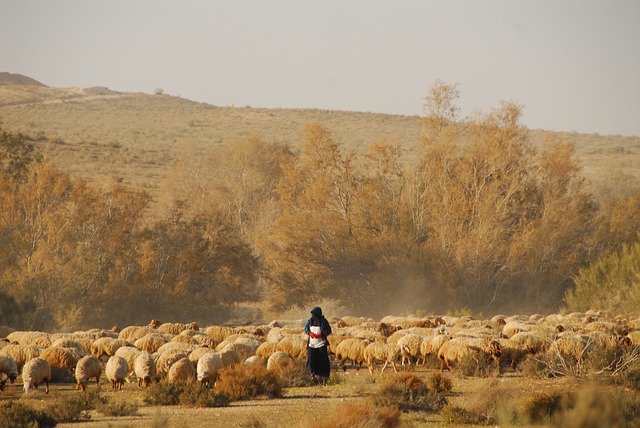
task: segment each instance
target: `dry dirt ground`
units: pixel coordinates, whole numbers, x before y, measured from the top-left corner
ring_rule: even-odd
[[[123,391],[112,391],[106,380],[102,379],[100,385],[90,384],[89,391],[100,388],[101,393],[115,401],[124,400],[135,402],[140,406],[137,415],[124,417],[107,417],[96,411],[90,411],[91,420],[68,424],[59,424],[58,427],[88,428],[121,427],[307,427],[332,416],[339,406],[348,401],[365,400],[375,394],[386,376],[392,375],[392,369],[384,373],[369,374],[367,370],[349,370],[338,377],[341,381],[331,385],[287,388],[282,398],[275,399],[265,398],[232,402],[228,407],[214,408],[194,408],[182,406],[169,406],[155,407],[145,405],[143,401],[145,392],[133,383],[127,383]],[[446,396],[450,404],[467,408],[486,397],[486,391],[500,389],[513,400],[543,390],[565,389],[567,380],[562,379],[548,380],[531,380],[511,371],[497,377],[485,378],[468,377],[463,379],[452,374],[453,390]],[[20,399],[35,407],[42,405],[61,396],[70,396],[80,393],[73,384],[52,384],[50,394],[46,396],[41,386],[36,394],[25,398],[21,386],[16,382],[0,394],[0,399]],[[438,413],[416,412],[403,413],[401,418],[404,427],[452,427]],[[415,371],[421,376],[428,376],[438,370],[418,367]]]

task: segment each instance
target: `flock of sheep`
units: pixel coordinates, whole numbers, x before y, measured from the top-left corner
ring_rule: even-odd
[[[196,381],[211,388],[222,368],[238,364],[265,364],[268,370],[306,358],[307,339],[303,331],[304,321],[274,321],[268,324],[251,326],[211,326],[201,329],[197,324],[163,323],[154,320],[147,326],[129,326],[120,330],[93,330],[53,334],[36,331],[17,331],[0,325],[0,390],[20,376],[26,393],[44,383],[47,394],[50,382],[56,382],[56,372],[74,376],[80,390],[85,391],[93,378],[98,384],[103,373],[114,389],[122,389],[126,380],[137,379],[138,387],[148,387],[152,382],[165,378],[167,382]],[[378,364],[382,364],[381,372],[390,364],[397,372],[398,364],[408,369],[426,362],[428,358],[438,358],[441,370],[455,370],[455,365],[465,358],[472,358],[479,362],[495,361],[499,369],[514,368],[530,354],[550,353],[578,362],[595,350],[611,350],[640,346],[640,319],[629,320],[592,311],[566,315],[498,316],[485,320],[478,320],[471,317],[438,316],[426,317],[386,317],[379,321],[352,316],[330,319],[334,333],[329,337],[331,354],[336,366],[345,370],[350,363],[357,371],[364,363],[372,374]]]

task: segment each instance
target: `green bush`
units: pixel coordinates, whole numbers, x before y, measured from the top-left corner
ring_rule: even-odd
[[[618,314],[635,313],[640,305],[640,242],[630,246],[624,245],[620,252],[606,255],[588,267],[581,269],[574,279],[575,288],[566,292],[565,299],[569,311],[584,311],[595,308]]]

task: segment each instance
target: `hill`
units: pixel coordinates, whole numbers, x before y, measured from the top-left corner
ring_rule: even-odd
[[[266,109],[246,107],[222,107],[162,94],[126,93],[116,92],[103,87],[85,88],[51,88],[22,75],[0,73],[0,122],[3,129],[28,135],[39,148],[65,170],[94,182],[114,180],[133,187],[146,189],[156,198],[162,197],[162,186],[182,151],[189,147],[207,151],[249,136],[258,136],[266,140],[289,142],[294,148],[300,144],[299,133],[305,124],[316,121],[328,128],[337,142],[345,148],[364,151],[374,142],[384,140],[395,142],[402,146],[409,157],[417,150],[420,131],[419,117],[355,112],[308,109]],[[640,137],[613,136],[532,130],[531,141],[538,145],[546,138],[558,138],[573,143],[587,178],[597,192],[613,185],[635,188],[640,180]]]

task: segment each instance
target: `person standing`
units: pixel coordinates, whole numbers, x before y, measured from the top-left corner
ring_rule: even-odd
[[[324,383],[328,380],[330,373],[330,363],[328,353],[328,341],[327,337],[331,334],[331,327],[329,323],[323,315],[320,307],[316,306],[311,311],[311,317],[307,320],[304,331],[308,335],[307,360],[307,366],[314,380]]]

